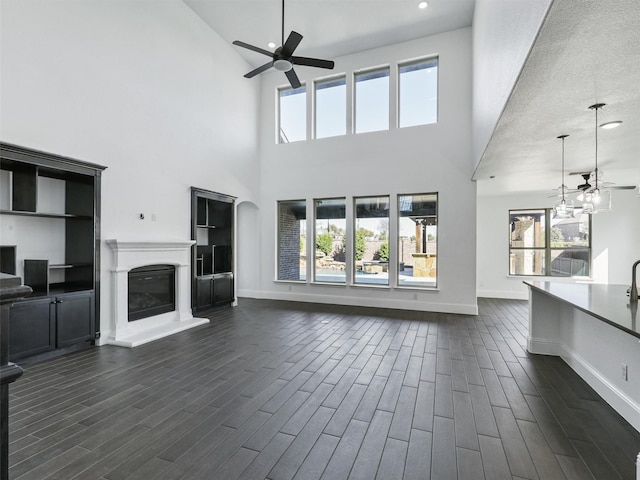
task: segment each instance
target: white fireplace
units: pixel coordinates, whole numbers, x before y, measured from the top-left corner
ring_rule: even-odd
[[[209,319],[193,317],[191,311],[191,271],[190,266],[191,248],[195,241],[123,241],[113,239],[105,241],[113,252],[113,268],[111,278],[111,308],[112,314],[111,325],[105,325],[105,334],[100,340],[100,344],[110,344],[128,347],[134,347],[191,328],[208,323]],[[134,321],[129,321],[128,302],[128,278],[130,270],[154,264],[171,265],[175,266],[175,310]]]

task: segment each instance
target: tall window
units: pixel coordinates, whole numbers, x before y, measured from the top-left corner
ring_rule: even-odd
[[[345,266],[345,251],[344,244],[346,221],[346,203],[344,198],[335,198],[333,199],[319,199],[314,202],[314,212],[315,222],[314,241],[315,247],[314,280],[318,282],[345,283],[346,279]]]
[[[315,83],[315,138],[322,138],[342,135],[346,135],[346,76],[342,77],[319,81]]]
[[[509,215],[510,236],[509,241],[509,275],[560,276],[565,277],[590,275],[591,244],[590,235],[590,215],[582,213],[579,208],[574,211],[575,218],[565,219],[552,219],[552,209],[534,209],[530,210],[510,210]]]
[[[398,195],[398,285],[402,286],[422,288],[432,288],[437,286],[437,205],[438,197],[437,193],[427,193],[423,194]]]
[[[306,200],[295,200],[293,201],[284,201],[278,202],[278,280],[284,280],[301,281],[306,280],[306,261],[307,257],[306,248]]]
[[[383,130],[389,130],[389,67],[373,70],[365,72],[356,73],[354,77],[355,83],[355,133],[360,133]]]
[[[279,90],[279,120],[278,143],[288,143],[298,141],[306,140],[306,122],[307,118],[306,97],[306,88],[304,85],[296,89],[284,88]]]
[[[398,122],[400,128],[435,123],[437,122],[438,95],[438,58],[430,58],[399,65],[399,100],[398,107],[399,111]]]
[[[357,284],[376,284],[389,285],[389,280],[388,276],[389,256],[389,196],[378,196],[374,197],[360,197],[354,199],[355,222],[353,254],[355,275],[353,280]]]

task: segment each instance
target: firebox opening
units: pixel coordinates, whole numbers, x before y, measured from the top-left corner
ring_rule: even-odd
[[[128,274],[128,321],[134,321],[168,312],[175,311],[176,302],[175,295],[175,265],[149,265],[130,270]]]

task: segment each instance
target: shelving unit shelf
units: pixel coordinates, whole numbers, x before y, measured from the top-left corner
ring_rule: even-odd
[[[234,300],[234,286],[233,241],[235,197],[192,187],[192,238],[196,243],[193,248],[192,269],[192,309],[194,314],[201,314],[218,307],[232,304]]]
[[[93,343],[99,330],[100,198],[101,174],[105,167],[69,158],[0,142],[0,232],[3,244],[0,248],[0,266],[4,273],[11,273],[23,278],[24,283],[33,289],[32,295],[13,305],[10,323],[9,355],[11,360],[37,355],[62,353]]]

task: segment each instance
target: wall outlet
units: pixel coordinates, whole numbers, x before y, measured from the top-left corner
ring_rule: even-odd
[[[621,371],[622,379],[625,381],[629,380],[628,379],[628,366],[625,364],[621,364]]]

